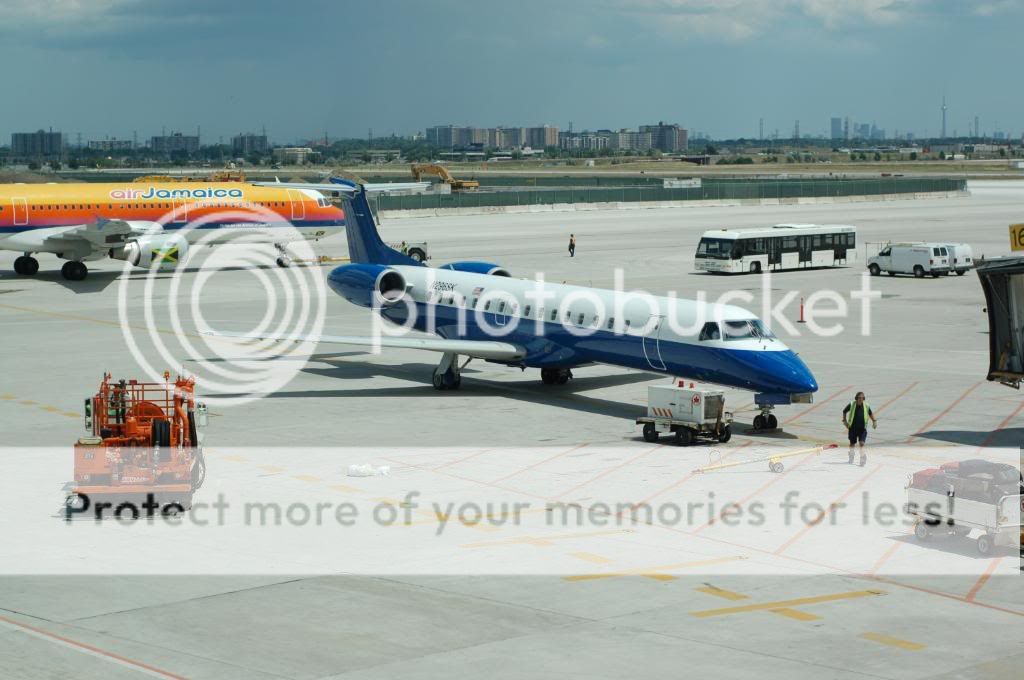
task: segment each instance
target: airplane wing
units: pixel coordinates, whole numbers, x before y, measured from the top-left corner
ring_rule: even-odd
[[[120,220],[108,220],[98,217],[95,222],[79,225],[41,228],[19,233],[8,239],[11,245],[16,245],[18,249],[35,250],[43,252],[71,252],[86,253],[87,257],[104,254],[111,248],[123,245],[130,236],[136,233],[136,228],[127,222]]]
[[[514,344],[494,341],[454,340],[439,338],[405,338],[382,336],[378,338],[369,337],[292,334],[258,334],[205,330],[201,330],[200,334],[213,336],[254,340],[266,340],[286,342],[312,342],[370,347],[381,347],[401,349],[416,349],[446,353],[452,353],[485,360],[514,361],[527,355],[525,349]]]

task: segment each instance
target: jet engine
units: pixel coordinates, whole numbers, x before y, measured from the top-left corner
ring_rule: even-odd
[[[506,269],[495,264],[491,263],[476,261],[465,261],[461,262],[456,262],[444,265],[439,269],[444,269],[462,272],[490,275],[495,276],[510,277],[510,272]]]
[[[382,265],[370,264],[347,264],[335,268],[328,277],[328,284],[334,291],[354,304],[366,307],[387,306],[397,303],[405,294],[407,285],[404,276],[396,270]]]
[[[128,241],[124,245],[110,249],[110,258],[126,261],[136,267],[147,268],[154,266],[160,269],[174,269],[184,262],[188,251],[188,242],[184,237],[174,234],[169,235],[144,236]]]

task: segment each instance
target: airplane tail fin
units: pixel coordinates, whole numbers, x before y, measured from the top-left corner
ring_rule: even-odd
[[[356,191],[343,195],[343,208],[345,216],[346,234],[351,262],[391,265],[423,266],[423,264],[392,248],[383,242],[378,232],[375,220],[368,202],[366,188],[357,186]]]

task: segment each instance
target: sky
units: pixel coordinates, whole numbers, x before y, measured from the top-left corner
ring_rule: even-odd
[[[273,142],[286,143],[329,134],[333,138],[412,134],[432,125],[514,126],[555,125],[563,129],[629,128],[660,121],[677,123],[716,138],[755,137],[762,117],[766,135],[791,136],[797,119],[802,133],[829,135],[829,117],[841,116],[920,136],[939,135],[942,96],[947,97],[947,132],[965,134],[978,115],[982,134],[1001,130],[1017,138],[1024,129],[1024,90],[1016,73],[1024,0],[358,0],[225,1],[209,0],[0,0],[0,144],[9,141],[9,132],[51,128],[82,139],[149,137],[164,129],[193,133],[200,126],[204,144],[265,127]]]

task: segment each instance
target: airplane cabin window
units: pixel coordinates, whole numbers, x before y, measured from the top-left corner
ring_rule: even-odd
[[[579,314],[578,319],[577,325],[578,325],[582,326],[584,322],[584,317],[586,316],[583,313]]]
[[[532,306],[528,305],[525,308],[523,316],[527,317],[530,315],[531,307]]]
[[[614,325],[614,318],[609,318],[608,322],[607,323],[607,329],[612,329]]]
[[[556,321],[557,319],[557,315],[558,311],[559,310],[556,309],[552,310],[550,320],[552,321]]]

